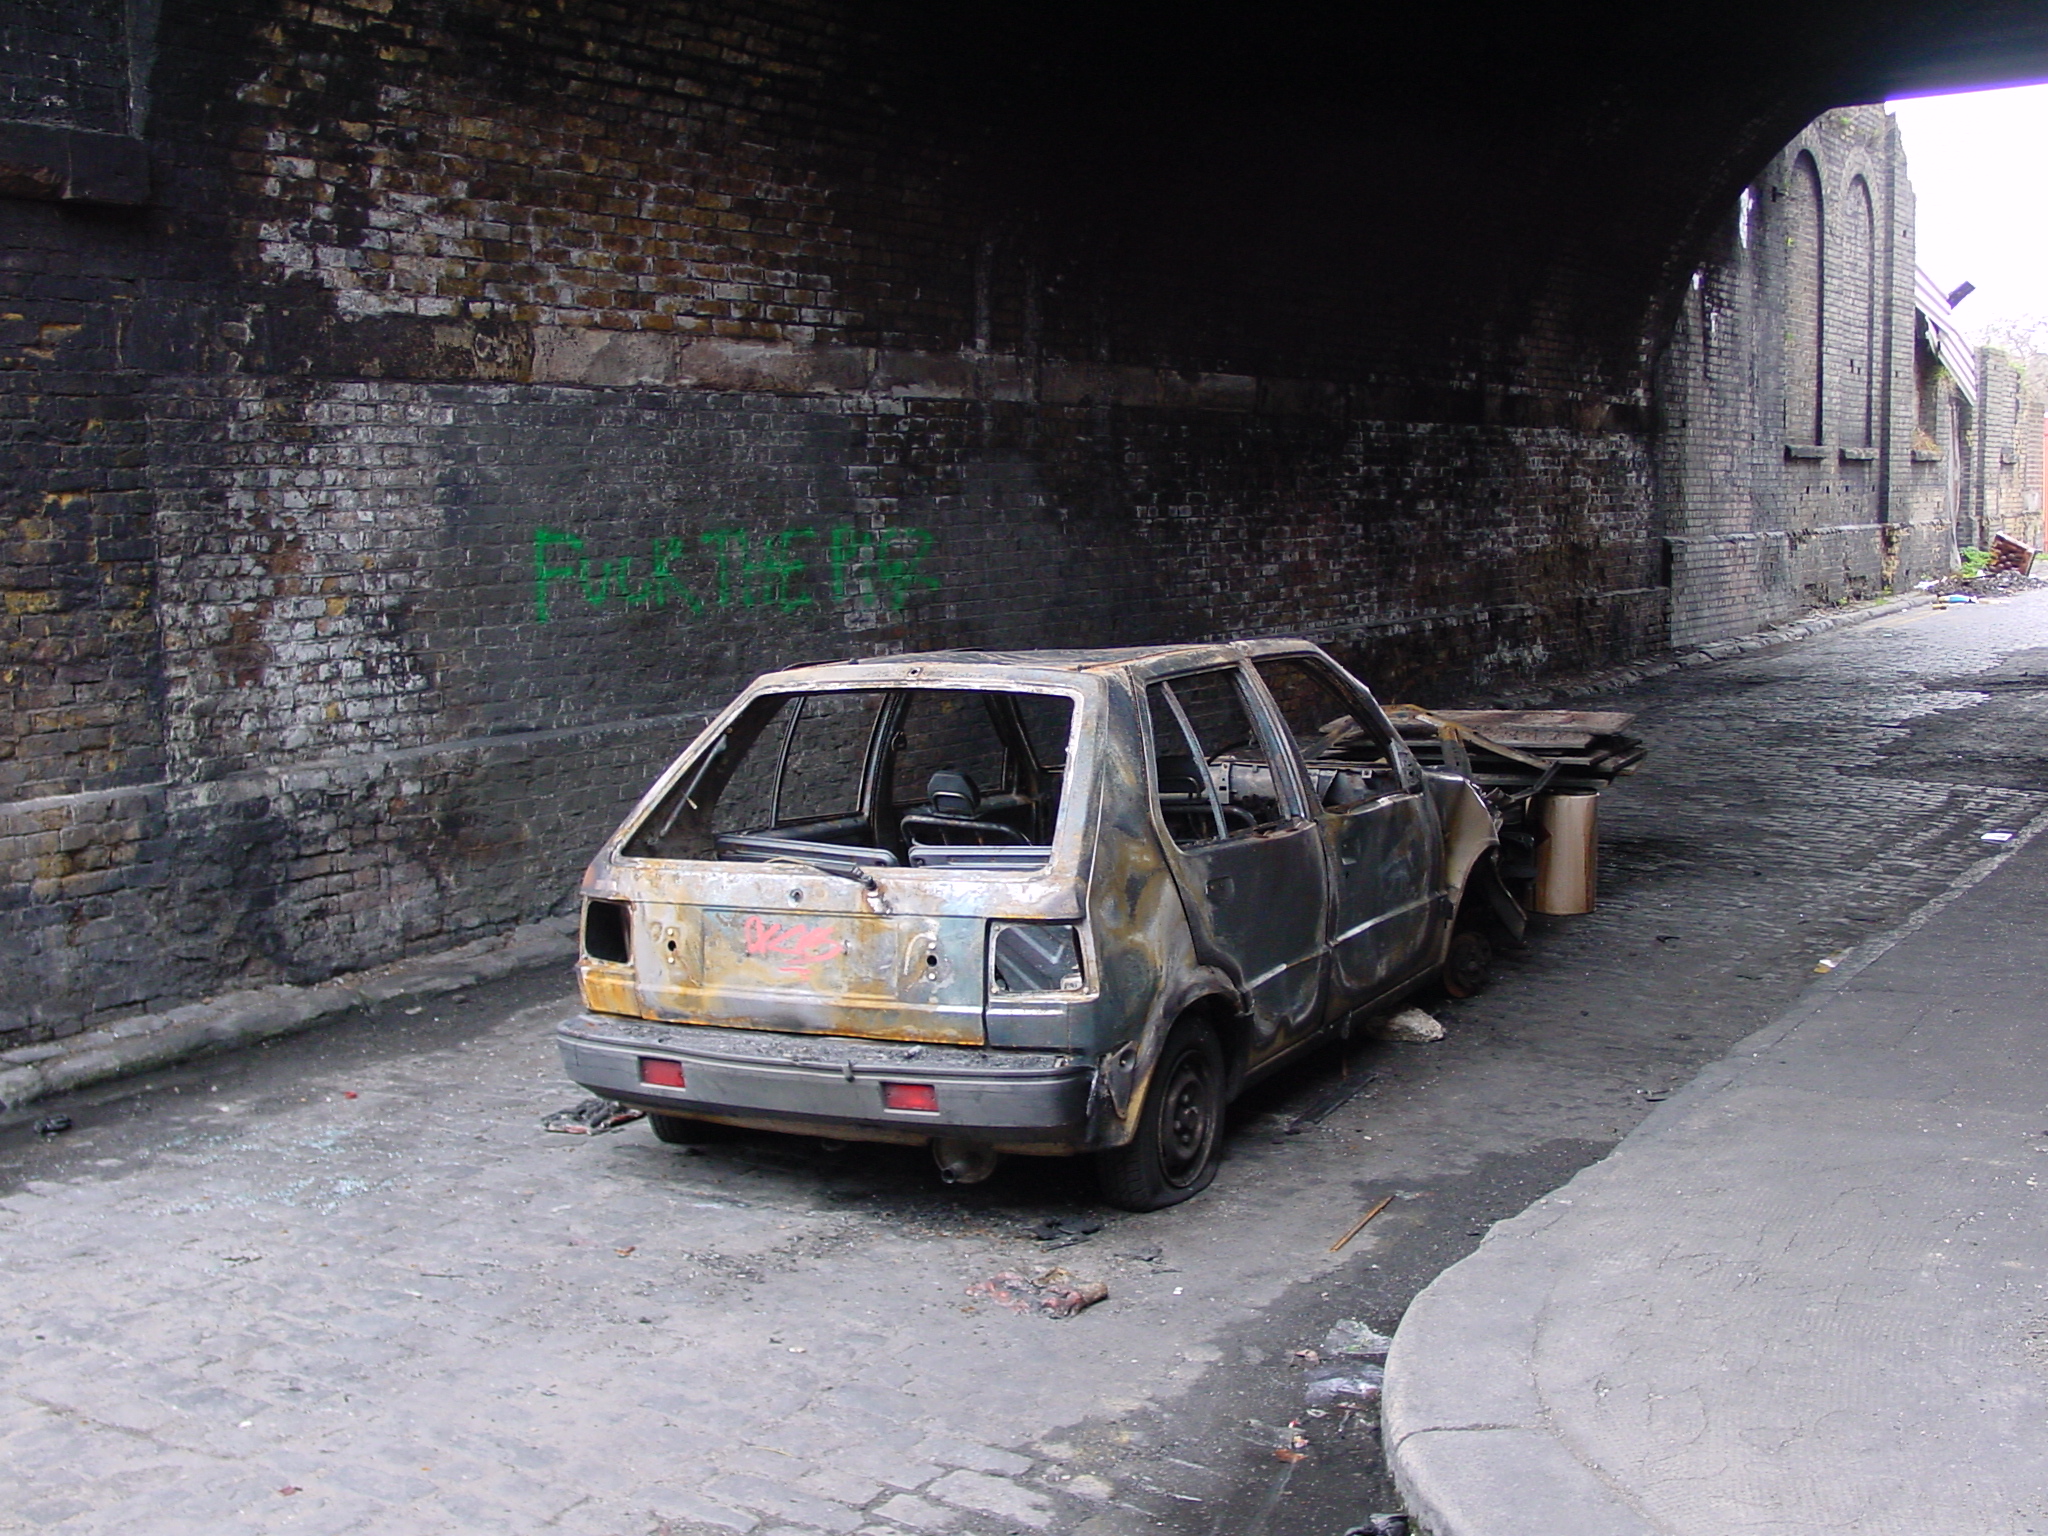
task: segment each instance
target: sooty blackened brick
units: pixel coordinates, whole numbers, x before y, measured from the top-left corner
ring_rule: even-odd
[[[76,44],[0,65],[9,90],[61,96],[78,129],[144,136],[148,203],[112,211],[0,195],[0,444],[22,472],[0,488],[0,676],[14,728],[0,745],[0,890],[11,903],[0,1038],[37,1038],[241,982],[312,979],[567,910],[587,851],[712,709],[764,668],[910,647],[1074,645],[1285,632],[1323,639],[1391,693],[1421,695],[1615,661],[1663,643],[1672,581],[1686,590],[1690,625],[1864,587],[1825,581],[1826,519],[1773,524],[1750,585],[1722,579],[1747,554],[1667,555],[1665,533],[1721,537],[1708,512],[1659,513],[1643,354],[1662,230],[1696,194],[1637,184],[1662,213],[1551,241],[1540,189],[1614,170],[1591,140],[1472,132],[1483,114],[1527,110],[1508,74],[1385,73],[1404,51],[1345,23],[1308,50],[1186,23],[1165,33],[1059,5],[1023,19],[934,19],[926,7],[666,0],[632,9],[336,0],[165,0],[139,93],[136,40],[106,30],[119,7],[76,6]],[[1546,100],[1591,100],[1577,41],[1543,72]],[[120,42],[129,95],[95,86]],[[1747,425],[1736,403],[1695,459]],[[1504,13],[1503,47],[1543,39]]]

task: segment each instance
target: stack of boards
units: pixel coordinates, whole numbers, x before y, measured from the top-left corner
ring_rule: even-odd
[[[1556,710],[1428,710],[1400,704],[1387,711],[1390,720],[1425,767],[1443,767],[1466,775],[1484,789],[1517,798],[1532,794],[1604,789],[1613,779],[1633,771],[1647,755],[1644,743],[1623,733],[1634,717],[1630,713]]]

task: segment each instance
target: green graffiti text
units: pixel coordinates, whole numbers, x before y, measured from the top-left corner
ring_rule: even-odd
[[[708,530],[692,538],[672,535],[655,536],[646,554],[592,558],[584,536],[542,525],[532,532],[533,615],[540,624],[559,619],[566,583],[592,608],[684,609],[697,615],[711,608],[763,608],[793,614],[828,600],[832,605],[901,611],[916,593],[938,589],[941,581],[924,567],[936,541],[930,531],[919,527],[865,528],[843,523],[824,529],[800,527],[765,533],[738,528]]]

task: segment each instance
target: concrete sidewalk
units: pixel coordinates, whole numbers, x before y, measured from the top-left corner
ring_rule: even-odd
[[[2048,816],[1900,930],[1858,949],[1787,1015],[1666,1102],[1607,1158],[1490,1234],[1475,1254],[1441,1275],[1406,1312],[1388,1367],[1384,1438],[1395,1476],[1420,1526],[1434,1536],[1678,1536],[2048,1532],[2048,1069]]]

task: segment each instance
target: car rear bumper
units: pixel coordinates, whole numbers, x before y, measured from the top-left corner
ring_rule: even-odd
[[[558,1025],[557,1039],[566,1075],[591,1093],[647,1110],[823,1136],[913,1143],[942,1138],[993,1144],[1004,1150],[1051,1153],[1082,1150],[1087,1145],[1094,1066],[1053,1052],[996,1050],[659,1023],[583,1011]],[[883,1090],[889,1083],[930,1085],[935,1091],[935,1112],[885,1108]],[[680,1089],[643,1080],[642,1061],[676,1063],[685,1081]]]

